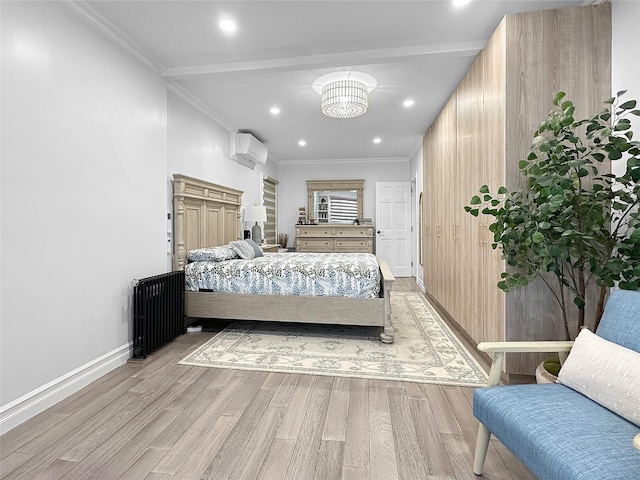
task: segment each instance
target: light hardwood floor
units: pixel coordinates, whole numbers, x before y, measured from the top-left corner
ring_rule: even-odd
[[[471,411],[472,388],[320,376],[225,370],[177,365],[178,361],[215,333],[188,333],[157,352],[141,364],[127,363],[51,408],[0,437],[0,479],[100,479],[162,480],[179,479],[303,480],[416,479],[423,480],[474,479],[472,463],[477,423]],[[496,440],[492,440],[485,467],[485,479],[535,480],[534,476]],[[396,279],[395,291],[415,291],[414,279]]]

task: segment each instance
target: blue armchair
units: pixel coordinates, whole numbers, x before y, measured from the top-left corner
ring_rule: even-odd
[[[640,480],[640,369],[640,292],[616,290],[609,296],[604,314],[595,335],[585,332],[597,341],[610,346],[616,354],[610,354],[608,349],[584,347],[580,335],[573,348],[573,342],[486,342],[478,345],[477,349],[494,354],[488,387],[475,389],[473,401],[474,416],[480,421],[474,463],[474,474],[481,475],[491,433],[497,438],[541,480]],[[597,379],[604,388],[586,386],[596,374],[588,373],[571,388],[563,383],[499,386],[504,355],[509,352],[558,352],[564,365],[559,379],[562,383],[565,366],[589,363],[593,357],[596,368],[599,363],[617,364],[617,370],[623,369],[622,375],[604,375]],[[618,400],[608,400],[613,391],[620,392],[620,385],[626,410],[620,413]],[[615,363],[617,352],[624,354],[624,363]],[[567,374],[566,384],[571,384],[570,373]],[[602,394],[608,401],[601,401]]]

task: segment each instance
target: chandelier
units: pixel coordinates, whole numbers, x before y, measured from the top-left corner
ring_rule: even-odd
[[[359,81],[353,80],[338,80],[329,83],[323,86],[321,92],[321,109],[323,114],[329,117],[336,118],[352,118],[357,117],[365,113],[368,108],[368,90],[367,85]]]

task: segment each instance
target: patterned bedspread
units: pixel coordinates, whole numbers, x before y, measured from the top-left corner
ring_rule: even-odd
[[[202,289],[228,293],[286,295],[332,296],[360,298],[378,298],[380,286],[380,272],[377,260],[373,254],[363,253],[298,253],[290,252],[269,254],[249,260],[235,259],[215,262],[199,261],[187,264],[185,268],[186,290],[195,291]]]

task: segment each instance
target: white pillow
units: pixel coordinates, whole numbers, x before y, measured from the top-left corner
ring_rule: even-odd
[[[558,375],[558,382],[563,384],[579,392],[640,427],[640,353],[634,351],[604,339],[584,328],[579,334],[567,358]]]
[[[256,257],[256,254],[253,246],[245,241],[232,241],[228,243],[234,251],[243,259],[252,259]]]

